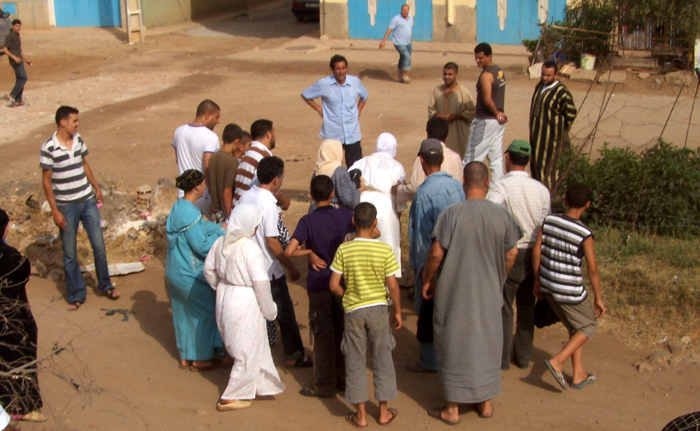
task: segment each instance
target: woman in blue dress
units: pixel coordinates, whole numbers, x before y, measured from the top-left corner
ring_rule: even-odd
[[[180,367],[195,371],[215,368],[218,364],[212,360],[223,348],[223,343],[217,328],[215,317],[215,294],[208,284],[203,274],[203,264],[209,250],[216,240],[226,232],[221,226],[205,220],[195,203],[203,194],[206,188],[203,174],[196,170],[187,170],[176,179],[176,186],[185,192],[184,197],[176,201],[171,210],[167,222],[168,248],[165,275],[170,297],[177,345],[180,356]]]

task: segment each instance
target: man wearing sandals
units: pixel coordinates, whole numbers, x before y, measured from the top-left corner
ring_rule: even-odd
[[[77,232],[79,221],[82,223],[90,241],[93,252],[99,290],[110,299],[116,300],[120,294],[113,286],[110,279],[98,208],[103,199],[99,185],[86,159],[88,151],[84,141],[77,131],[79,124],[78,109],[62,105],[56,112],[55,118],[57,129],[53,136],[41,146],[40,165],[42,169],[43,186],[55,223],[59,229],[62,243],[67,295],[70,310],[76,310],[86,301],[86,287],[79,266],[77,256]]]
[[[25,105],[22,99],[24,88],[28,78],[24,66],[25,62],[30,65],[34,64],[25,57],[21,47],[20,33],[22,22],[18,19],[12,20],[12,29],[6,37],[2,51],[8,56],[10,64],[14,71],[16,76],[16,82],[13,89],[9,95],[13,100],[9,106],[13,107]]]

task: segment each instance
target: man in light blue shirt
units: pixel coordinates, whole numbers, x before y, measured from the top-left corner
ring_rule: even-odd
[[[411,267],[415,273],[415,311],[419,315],[417,337],[420,343],[419,356],[418,362],[407,366],[408,371],[415,372],[424,372],[437,371],[437,358],[432,338],[432,300],[428,301],[423,298],[423,290],[422,273],[427,261],[430,248],[432,244],[433,229],[441,212],[450,205],[464,201],[465,195],[461,182],[453,178],[449,173],[441,171],[441,166],[444,159],[443,144],[437,139],[426,139],[421,144],[419,155],[421,166],[427,178],[418,188],[410,209],[409,228],[410,249],[409,253]]]
[[[411,70],[412,40],[412,28],[414,24],[413,17],[409,15],[410,7],[404,3],[401,9],[401,13],[393,17],[385,34],[383,39],[380,43],[379,48],[384,48],[389,35],[393,30],[393,43],[400,56],[398,66],[398,78],[399,82],[409,83],[410,79],[407,72]]]
[[[362,158],[361,137],[359,122],[359,117],[368,97],[368,93],[358,77],[347,75],[347,61],[345,57],[339,55],[335,55],[331,58],[330,65],[333,75],[321,79],[301,93],[301,97],[324,119],[319,135],[322,139],[335,139],[340,140],[344,148],[346,164],[349,168],[356,161]],[[322,106],[318,105],[313,99],[321,97]]]

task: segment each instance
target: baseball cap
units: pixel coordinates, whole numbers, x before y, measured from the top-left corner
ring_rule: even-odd
[[[531,154],[531,148],[529,142],[522,140],[514,140],[510,145],[507,150],[507,151],[511,152],[525,155],[530,156]]]
[[[443,150],[441,142],[438,139],[430,138],[422,141],[419,152],[419,154],[436,154],[443,155]]]

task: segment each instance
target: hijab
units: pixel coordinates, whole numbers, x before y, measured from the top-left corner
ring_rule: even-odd
[[[385,153],[389,155],[393,158],[395,157],[397,149],[397,140],[392,134],[388,133],[381,133],[377,139],[376,144],[376,152],[381,153]]]
[[[225,258],[228,257],[232,250],[235,242],[242,238],[250,238],[254,235],[255,231],[262,219],[262,212],[257,206],[243,203],[236,206],[231,213],[222,249],[222,253]]]
[[[319,148],[316,164],[315,171],[314,170],[315,175],[325,175],[329,177],[332,177],[336,169],[342,164],[343,154],[342,144],[339,140],[331,139],[326,139],[321,144]]]

